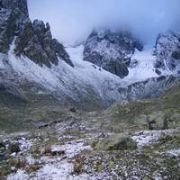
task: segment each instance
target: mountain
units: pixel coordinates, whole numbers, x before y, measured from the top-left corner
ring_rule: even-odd
[[[15,46],[13,50],[14,55],[18,57],[22,56],[26,56],[31,60],[40,65],[45,65],[49,67],[53,64],[58,64],[59,58],[69,63],[72,67],[73,65],[70,60],[68,55],[64,49],[63,45],[59,43],[56,39],[53,39],[51,34],[50,27],[48,23],[46,25],[41,21],[36,20],[32,22],[29,18],[26,0],[1,0],[0,5],[0,23],[1,27],[0,34],[0,52],[7,54],[13,42]]]
[[[129,74],[128,67],[130,64],[131,58],[135,52],[136,49],[140,51],[144,50],[143,49],[143,44],[139,41],[134,38],[133,38],[131,34],[127,32],[112,32],[108,30],[104,30],[106,31],[95,32],[95,31],[91,33],[87,40],[85,44],[84,53],[84,60],[89,61],[106,70],[122,78],[128,75]]]
[[[0,179],[16,180],[21,179],[25,180],[32,179],[83,179],[141,179],[145,180],[154,179],[179,179],[180,151],[180,43],[180,32],[167,32],[163,34],[159,34],[153,47],[149,47],[128,31],[112,31],[107,29],[93,31],[85,41],[77,46],[64,47],[58,40],[52,37],[50,25],[39,20],[30,21],[26,0],[0,0]]]
[[[62,105],[74,105],[80,108],[93,109],[109,106],[115,102],[121,102],[156,97],[179,81],[179,57],[180,35],[177,33],[169,33],[159,36],[153,50],[149,49],[139,40],[130,33],[123,31],[113,32],[109,30],[99,31],[93,31],[90,35],[85,43],[75,47],[69,47],[65,48],[57,39],[53,39],[49,24],[38,20],[30,21],[26,0],[0,0],[0,81],[1,89],[8,99],[8,94],[14,95],[16,91],[20,100],[33,101],[33,97],[45,96],[51,97]]]

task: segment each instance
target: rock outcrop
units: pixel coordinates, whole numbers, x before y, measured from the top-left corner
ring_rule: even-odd
[[[130,64],[131,58],[135,51],[135,49],[142,50],[144,46],[129,33],[127,32],[118,32],[104,31],[102,32],[95,32],[91,33],[85,44],[84,55],[84,59],[85,61],[89,61],[122,78],[123,78],[128,75],[128,65]]]
[[[155,65],[157,69],[158,72],[162,72],[160,71],[165,70],[173,71],[177,74],[180,74],[180,33],[168,33],[166,34],[160,34],[158,37],[156,42],[154,54],[155,54],[157,60]]]
[[[24,15],[28,17],[29,16],[27,4],[27,0],[0,0],[0,8],[8,9],[9,10],[13,10],[17,9],[21,11]]]
[[[70,60],[69,56],[64,49],[63,45],[59,43],[56,39],[53,39],[51,34],[50,27],[48,23],[45,25],[43,21],[41,21],[35,20],[32,24],[31,21],[29,21],[25,22],[23,30],[17,38],[15,42],[16,47],[15,50],[16,55],[24,55],[35,62],[36,63],[40,65],[45,65],[51,68],[51,64],[53,64],[57,65],[59,60],[58,58],[65,60],[66,62],[72,66],[73,66],[72,62]]]
[[[0,53],[6,53],[9,51],[10,45],[15,38],[15,54],[20,57],[21,55],[26,56],[30,59],[36,63],[40,65],[45,65],[49,67],[53,64],[57,65],[59,60],[63,60],[70,65],[73,66],[69,56],[66,52],[62,44],[60,44],[57,40],[52,38],[50,27],[48,23],[45,26],[44,22],[36,20],[33,22],[30,20],[27,7],[27,0],[12,0],[14,1],[6,0],[1,0],[0,3]]]

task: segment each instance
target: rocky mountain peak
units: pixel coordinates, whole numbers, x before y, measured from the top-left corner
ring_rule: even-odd
[[[95,64],[116,75],[122,78],[123,78],[128,75],[128,65],[130,64],[131,58],[135,51],[135,49],[137,49],[141,51],[143,47],[142,43],[133,37],[129,32],[125,31],[123,31],[113,32],[109,30],[104,30],[106,31],[98,31],[100,32],[93,31],[90,35],[85,44],[84,55],[84,59],[85,61],[89,61]]]
[[[63,60],[70,65],[73,66],[73,65],[69,57],[62,44],[61,44],[56,40],[52,38],[50,26],[47,22],[46,25],[43,21],[35,20],[32,22],[29,17],[28,9],[27,4],[27,0],[0,0],[0,52],[7,54],[12,43],[15,39],[15,55],[20,56],[22,55],[27,57],[39,65],[45,65],[50,68],[52,64],[57,65],[59,60]]]

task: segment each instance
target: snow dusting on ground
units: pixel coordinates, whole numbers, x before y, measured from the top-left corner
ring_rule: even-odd
[[[179,130],[174,130],[168,129],[170,130],[159,130],[147,131],[139,132],[135,133],[132,137],[133,140],[136,141],[138,148],[140,148],[141,150],[142,147],[150,145],[158,142],[158,141],[162,135],[169,135],[171,136]]]

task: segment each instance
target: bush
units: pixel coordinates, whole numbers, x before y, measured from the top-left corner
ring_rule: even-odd
[[[119,141],[116,142],[108,147],[108,150],[133,150],[137,148],[137,144],[136,143],[132,138],[128,137],[122,137],[124,138],[120,138]]]
[[[9,148],[9,151],[12,155],[12,153],[16,153],[20,152],[20,148],[18,144],[16,143],[12,144],[10,144],[8,150]]]

